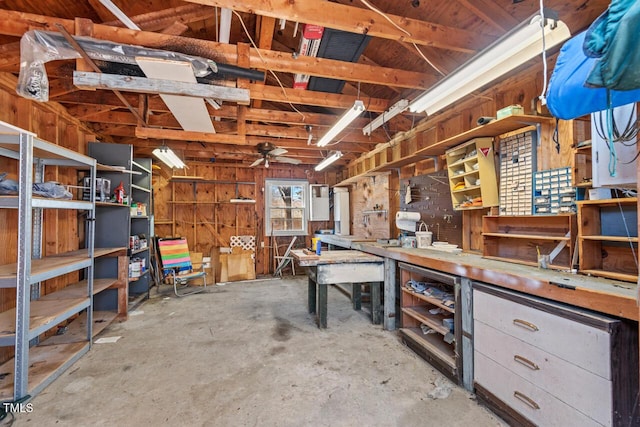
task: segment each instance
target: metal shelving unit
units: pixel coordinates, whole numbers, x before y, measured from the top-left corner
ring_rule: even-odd
[[[14,358],[2,365],[0,369],[8,374],[0,379],[0,399],[13,401],[35,395],[90,349],[92,334],[92,303],[94,267],[95,185],[96,161],[89,157],[39,139],[32,133],[5,123],[0,122],[0,155],[16,160],[18,164],[18,196],[3,196],[0,201],[0,208],[18,209],[18,250],[16,263],[0,265],[0,288],[16,288],[16,308],[0,313],[0,346],[14,346]],[[80,210],[86,213],[85,249],[42,257],[42,243],[43,209],[63,209]],[[59,166],[87,170],[91,179],[91,197],[89,201],[49,199],[32,195],[33,183],[42,183],[46,166]],[[81,341],[47,347],[46,341],[35,345],[42,334],[82,312],[86,313],[87,320]],[[40,282],[77,271],[84,271],[85,280],[80,284],[73,299],[54,299],[55,292],[40,299]],[[30,366],[38,366],[31,375]]]

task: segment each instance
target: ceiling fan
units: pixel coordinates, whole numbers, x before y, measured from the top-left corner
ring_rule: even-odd
[[[262,157],[258,159],[251,164],[251,167],[257,166],[264,161],[266,169],[269,167],[269,161],[273,161],[283,163],[294,164],[296,165],[301,163],[301,161],[290,157],[282,156],[283,154],[287,153],[287,150],[283,148],[280,148],[269,142],[261,142],[256,145],[256,148]]]

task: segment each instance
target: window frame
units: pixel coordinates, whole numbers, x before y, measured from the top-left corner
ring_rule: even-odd
[[[307,180],[293,179],[265,179],[265,192],[264,203],[265,209],[264,224],[265,236],[304,236],[308,235],[309,199],[309,184]],[[272,226],[271,209],[280,207],[272,206],[272,193],[271,191],[274,186],[301,186],[303,194],[302,199],[304,204],[303,208],[302,229],[298,230],[272,230]],[[291,209],[301,209],[296,207]]]

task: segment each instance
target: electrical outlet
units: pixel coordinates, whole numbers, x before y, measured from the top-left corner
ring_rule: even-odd
[[[260,245],[261,243],[261,248],[264,248],[264,241],[261,241]]]

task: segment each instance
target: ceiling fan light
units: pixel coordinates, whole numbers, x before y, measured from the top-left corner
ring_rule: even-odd
[[[327,145],[330,142],[354,120],[363,113],[366,109],[364,103],[360,100],[356,100],[353,106],[344,113],[340,118],[323,136],[317,143],[317,147],[322,147]]]

